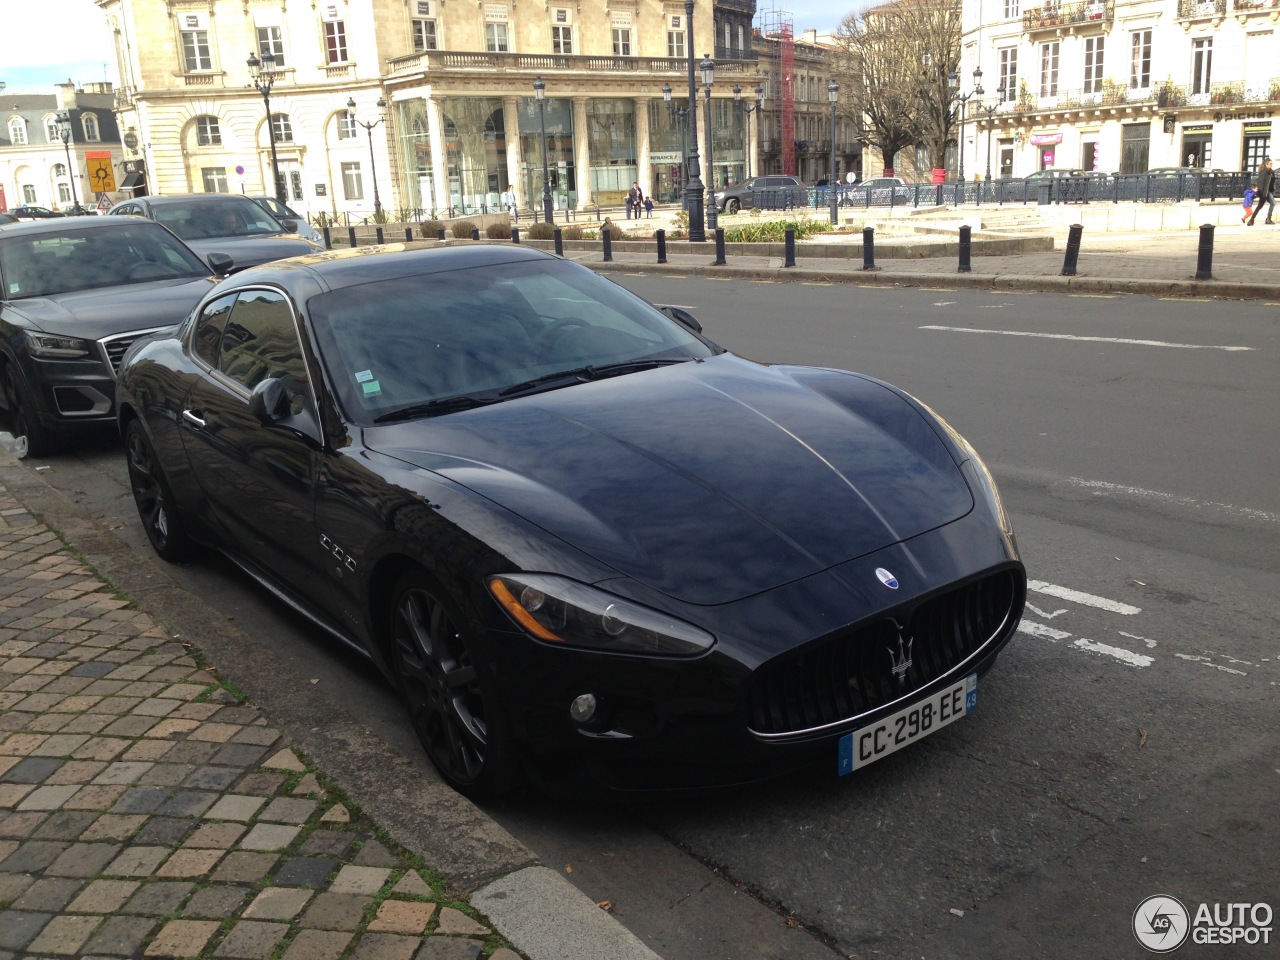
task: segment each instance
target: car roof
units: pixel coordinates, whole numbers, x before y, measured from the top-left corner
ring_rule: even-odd
[[[192,194],[149,196],[141,199],[154,205],[161,205],[180,202],[185,204],[196,203],[230,202],[237,203],[255,203],[249,197],[237,194],[209,193],[196,193]]]
[[[91,215],[58,218],[50,220],[20,221],[9,223],[0,223],[0,236],[10,236],[21,233],[25,234],[36,233],[59,234],[70,229],[82,230],[87,227],[91,229],[117,229],[126,225],[136,225],[141,218],[133,218],[129,220]],[[158,224],[152,224],[162,229]]]

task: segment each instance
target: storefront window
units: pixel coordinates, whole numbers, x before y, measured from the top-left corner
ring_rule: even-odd
[[[435,199],[426,100],[414,99],[398,103],[399,119],[396,128],[400,136],[399,148],[401,169],[406,172],[403,183],[404,204],[415,211],[415,219],[424,219],[434,211]]]
[[[591,166],[591,187],[594,200],[607,204],[620,203],[633,182],[637,180],[638,173],[635,128],[634,101],[625,99],[591,98],[587,103],[588,146]]]
[[[683,173],[684,147],[687,136],[687,117],[678,116],[664,100],[653,99],[649,103],[649,124],[650,158],[653,182],[646,186],[646,193],[661,202],[675,202],[680,200],[684,181]]]
[[[504,126],[502,101],[497,98],[444,98],[441,103],[449,184],[450,205],[460,214],[489,211],[498,208],[500,195],[508,186],[506,162],[506,136]]]
[[[564,209],[577,206],[577,196],[572,105],[571,100],[547,98],[544,102],[548,168],[553,209]],[[527,96],[519,101],[520,131],[520,151],[527,201],[531,207],[541,210],[544,184],[538,100]]]
[[[744,179],[745,135],[743,116],[740,104],[728,98],[712,98],[712,160],[715,189],[723,189],[727,183],[739,183]],[[706,119],[705,102],[699,119]]]

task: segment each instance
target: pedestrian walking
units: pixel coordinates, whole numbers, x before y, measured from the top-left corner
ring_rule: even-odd
[[[1245,191],[1243,196],[1242,205],[1243,209],[1242,222],[1247,223],[1250,217],[1257,194],[1257,192],[1251,184]]]
[[[644,199],[644,208],[646,212],[646,218],[652,218],[654,205],[651,197],[647,196]]]
[[[1275,176],[1272,167],[1272,159],[1267,156],[1259,167],[1255,180],[1256,200],[1250,218],[1246,221],[1248,225],[1253,225],[1264,203],[1269,203],[1268,215],[1264,223],[1273,224]]]
[[[633,182],[627,194],[626,201],[626,213],[627,219],[632,219],[633,211],[637,219],[639,218],[639,212],[643,197],[642,192],[639,187],[638,182]]]
[[[511,217],[514,222],[518,222],[519,218],[516,197],[512,189],[509,186],[501,195],[501,202]]]

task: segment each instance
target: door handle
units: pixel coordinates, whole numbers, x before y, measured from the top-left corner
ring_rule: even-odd
[[[199,415],[201,411],[195,411],[191,409],[184,409],[183,414],[183,418],[189,422],[197,426],[202,428],[206,426],[206,421]]]

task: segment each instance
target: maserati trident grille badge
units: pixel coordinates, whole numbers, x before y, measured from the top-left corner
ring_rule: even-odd
[[[905,683],[907,672],[913,664],[912,651],[914,638],[909,635],[904,637],[904,629],[898,626],[898,635],[896,652],[893,646],[886,648],[891,661],[891,672],[900,685]]]
[[[896,590],[899,586],[899,582],[895,576],[889,571],[882,567],[878,567],[875,571],[877,578],[888,588]]]

